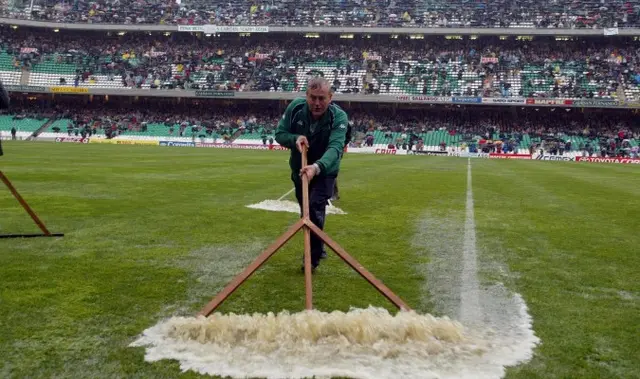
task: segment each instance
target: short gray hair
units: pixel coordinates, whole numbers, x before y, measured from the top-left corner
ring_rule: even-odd
[[[331,92],[332,90],[331,86],[329,82],[329,81],[322,77],[318,76],[310,79],[307,84],[307,90],[316,90],[321,89],[325,87]]]

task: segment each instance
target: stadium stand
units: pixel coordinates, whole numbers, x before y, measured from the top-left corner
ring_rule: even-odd
[[[8,85],[118,89],[123,94],[132,89],[247,91],[304,93],[306,80],[320,74],[332,83],[336,93],[381,96],[419,95],[500,98],[517,97],[640,101],[640,48],[635,37],[569,37],[461,36],[355,35],[306,35],[287,33],[228,34],[82,31],[38,29],[0,25],[0,78]],[[554,28],[589,29],[638,27],[640,0],[588,1],[555,0],[550,3],[528,0],[465,1],[424,0],[246,1],[139,1],[91,2],[83,0],[68,2],[34,0],[31,4],[18,1],[2,2],[0,10],[5,17],[73,23],[196,25],[341,26],[372,27]],[[534,109],[512,110],[512,116],[481,110],[470,112],[446,106],[390,112],[380,109],[350,110],[357,138],[353,143],[400,147],[421,140],[428,147],[460,147],[485,141],[485,146],[501,145],[501,149],[525,151],[533,148],[574,150],[582,146],[605,146],[614,151],[637,146],[638,130],[633,120],[635,112],[580,115]],[[166,111],[161,102],[150,102],[142,108],[127,103],[112,107],[101,100],[90,104],[84,101],[71,107],[40,97],[39,109],[25,110],[17,119],[26,121],[28,110],[34,123],[20,122],[20,133],[38,133],[42,136],[76,135],[109,138],[172,139],[254,143],[267,143],[277,122],[278,112],[256,117],[237,103],[224,104],[225,109],[207,109],[193,103]],[[269,109],[282,111],[280,103]]]
[[[169,1],[149,0],[143,1],[123,0],[111,2],[98,2],[83,0],[71,2],[56,0],[34,0],[33,2],[19,1],[5,2],[1,12],[4,17],[62,22],[84,23],[193,25],[202,24],[229,25],[312,26],[407,27],[419,26],[440,28],[465,27],[494,28],[498,27],[523,28],[625,28],[638,26],[638,15],[640,7],[638,0],[582,1],[556,0],[551,3],[532,0],[498,0],[486,1],[444,0],[325,0],[318,1],[304,0],[228,0],[222,1],[184,0]]]
[[[638,145],[640,130],[633,112],[590,111],[585,113],[577,111],[564,112],[551,110],[526,108],[504,113],[504,108],[486,108],[470,110],[456,107],[445,108],[439,107],[416,109],[379,109],[367,106],[348,110],[355,137],[352,146],[365,146],[369,140],[372,146],[386,148],[391,145],[399,148],[415,146],[420,139],[428,149],[438,149],[443,142],[448,149],[482,145],[495,147],[501,140],[502,150],[525,152],[542,148],[548,151],[576,152],[587,148],[587,142],[596,154],[602,145],[609,148],[614,141],[612,151],[617,153]],[[203,102],[184,102],[179,106],[169,107],[150,101],[142,106],[89,103],[75,109],[73,104],[58,101],[45,108],[35,103],[16,104],[14,112],[33,116],[42,111],[41,121],[35,122],[29,130],[36,130],[49,118],[54,120],[40,136],[45,137],[68,136],[98,136],[104,138],[130,138],[134,139],[219,142],[251,144],[266,144],[273,135],[281,112],[276,106],[265,107],[258,116],[251,104],[236,104],[222,108]],[[3,116],[5,120],[11,120],[10,116]]]
[[[0,29],[0,37],[5,48],[0,57],[0,72],[8,85],[28,78],[27,84],[38,86],[66,86],[128,89],[132,88],[193,90],[201,89],[244,91],[295,92],[305,91],[304,83],[312,76],[320,75],[332,81],[337,93],[348,94],[511,97],[580,98],[640,100],[640,49],[635,40],[616,40],[612,42],[596,38],[574,41],[557,41],[552,38],[541,38],[533,45],[526,41],[502,41],[497,37],[488,37],[475,40],[446,40],[441,36],[423,40],[394,40],[386,36],[369,39],[341,40],[337,37],[319,41],[300,37],[284,37],[276,41],[271,37],[260,36],[250,37],[202,38],[188,34],[166,36],[132,33],[123,36],[85,33],[56,33],[15,30],[5,27]]]

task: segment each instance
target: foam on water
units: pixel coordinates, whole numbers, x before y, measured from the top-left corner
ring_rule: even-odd
[[[240,315],[215,313],[208,317],[176,317],[163,321],[147,330],[131,346],[147,346],[145,360],[152,362],[164,359],[179,360],[182,371],[192,370],[202,374],[228,376],[235,378],[293,378],[342,376],[365,379],[374,378],[499,378],[502,374],[504,365],[511,364],[516,341],[502,340],[500,335],[488,330],[468,330],[458,322],[445,317],[439,318],[414,312],[399,312],[394,315],[384,309],[371,307],[367,309],[353,309],[348,312],[323,312],[315,310],[292,313]]]
[[[259,203],[248,205],[246,206],[249,208],[266,210],[270,211],[287,212],[299,214],[300,212],[300,208],[297,202],[285,200],[266,200]],[[332,205],[326,206],[326,214],[332,214],[343,215],[348,214],[342,210]]]

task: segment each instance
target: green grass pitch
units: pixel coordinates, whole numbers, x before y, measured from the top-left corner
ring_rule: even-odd
[[[127,347],[144,329],[171,315],[195,315],[227,282],[298,218],[295,214],[248,209],[245,205],[279,197],[291,188],[286,152],[7,142],[0,166],[52,232],[66,233],[63,239],[0,240],[0,378],[150,378],[197,377],[192,373],[181,374],[177,362],[145,363],[143,349]],[[628,166],[526,161],[472,160],[478,253],[483,281],[500,281],[523,296],[529,308],[535,333],[542,340],[530,362],[508,370],[507,378],[640,378],[640,168]],[[467,163],[466,159],[412,156],[403,157],[347,154],[343,162],[340,183],[342,198],[337,205],[349,215],[328,216],[326,231],[397,294],[420,312],[431,312],[426,266],[436,245],[424,238],[423,219],[442,220],[442,227],[464,221]],[[299,270],[303,241],[300,233],[221,306],[224,312],[245,313],[304,309],[304,279]],[[315,307],[327,311],[375,305],[393,308],[333,254],[314,275]],[[0,233],[36,233],[38,229],[6,189],[0,187]],[[440,245],[462,236],[444,234]]]

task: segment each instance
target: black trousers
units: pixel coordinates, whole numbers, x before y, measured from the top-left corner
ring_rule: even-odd
[[[324,229],[327,202],[333,196],[334,184],[337,177],[319,176],[315,176],[309,184],[309,213],[310,219],[316,226],[322,230]],[[311,259],[314,266],[319,264],[324,248],[324,243],[313,233],[311,233]],[[302,181],[294,179],[295,191],[300,208],[301,218],[303,213],[302,206]]]

